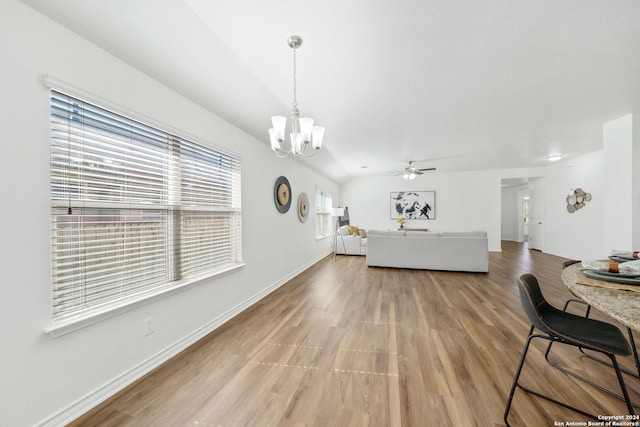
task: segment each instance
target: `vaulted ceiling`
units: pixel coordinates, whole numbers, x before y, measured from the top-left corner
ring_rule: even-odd
[[[357,0],[350,1],[250,0],[22,0],[116,56],[239,127],[267,144],[271,115],[288,115],[293,97],[292,52],[285,40],[294,33],[305,39],[297,54],[298,103],[302,116],[310,116],[326,127],[325,147],[317,156],[302,161],[340,183],[357,176],[381,174],[403,169],[411,159],[421,168],[436,167],[441,171],[547,166],[547,155],[561,153],[567,158],[602,149],[602,124],[640,109],[640,2],[633,0]]]

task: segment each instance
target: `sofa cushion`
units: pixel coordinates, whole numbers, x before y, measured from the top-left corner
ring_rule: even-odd
[[[349,235],[357,235],[358,227],[351,225],[346,226],[348,227]]]

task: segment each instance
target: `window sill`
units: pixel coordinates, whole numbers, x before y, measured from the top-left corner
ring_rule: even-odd
[[[216,272],[212,274],[175,283],[165,289],[155,291],[134,296],[122,301],[117,302],[106,305],[89,313],[79,314],[58,320],[54,320],[49,326],[44,328],[44,332],[55,338],[68,334],[104,320],[149,303],[161,298],[180,292],[200,283],[205,280],[225,275],[241,268],[247,264],[241,263]]]

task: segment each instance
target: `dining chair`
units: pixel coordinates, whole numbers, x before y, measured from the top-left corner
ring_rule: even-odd
[[[593,419],[597,420],[596,416],[587,412],[528,388],[521,385],[519,380],[525,361],[530,344],[534,338],[546,339],[550,342],[589,349],[608,356],[614,369],[630,415],[635,415],[633,405],[630,399],[617,361],[616,356],[627,356],[631,354],[631,349],[622,332],[615,326],[605,322],[576,315],[556,308],[547,302],[540,289],[537,278],[531,274],[524,274],[517,279],[521,303],[524,311],[531,322],[529,333],[516,371],[504,414],[504,422],[509,426],[508,418],[516,388],[520,388],[524,391]],[[534,333],[537,328],[538,333]]]
[[[632,371],[621,367],[621,371],[636,378],[640,378],[640,360],[635,343],[633,332],[630,327],[626,327],[636,371]],[[549,359],[549,355],[553,342],[550,342],[545,353],[545,358],[549,364],[560,370],[594,386],[609,394],[621,399],[621,396],[595,384],[584,378],[558,365]],[[566,301],[563,307],[563,311],[567,311],[571,303],[580,304],[586,306],[584,317],[589,317],[591,309],[590,305],[584,301],[578,298],[571,298]],[[611,365],[608,360],[598,357],[584,351],[584,349],[580,347],[579,351],[586,356],[601,363]],[[567,260],[562,263],[562,268],[563,270],[570,266],[582,262],[579,260]]]

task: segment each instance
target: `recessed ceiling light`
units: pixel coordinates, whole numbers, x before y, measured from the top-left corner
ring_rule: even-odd
[[[369,167],[366,165],[363,165],[359,166],[363,169],[365,169]]]
[[[562,155],[560,154],[553,154],[555,155],[550,155],[546,158],[550,161],[557,161],[561,159],[562,157]]]

